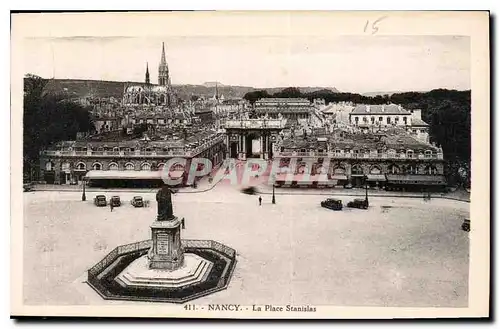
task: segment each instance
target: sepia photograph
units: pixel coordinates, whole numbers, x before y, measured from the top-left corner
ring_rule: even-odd
[[[11,315],[224,318],[371,318],[488,316],[489,300],[490,204],[489,175],[489,12],[194,12],[62,13],[11,13],[12,71],[12,126]]]

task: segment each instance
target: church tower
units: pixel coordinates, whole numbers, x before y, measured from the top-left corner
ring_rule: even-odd
[[[158,83],[161,86],[166,86],[170,88],[171,83],[170,80],[168,66],[166,60],[165,52],[164,43],[162,43],[162,51],[161,58],[159,66]]]
[[[150,76],[148,68],[148,64],[147,62],[145,77],[145,82],[148,86],[150,83]]]

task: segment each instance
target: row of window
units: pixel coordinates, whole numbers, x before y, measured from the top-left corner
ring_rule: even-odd
[[[392,120],[391,117],[386,117],[386,123],[388,124],[392,124]],[[370,119],[371,123],[374,124],[376,119],[376,118],[372,116]],[[399,123],[399,117],[395,117],[394,119],[394,123]],[[407,122],[407,117],[403,117],[403,122],[405,125],[409,122]],[[367,117],[363,117],[363,121],[364,123],[368,123],[368,119]],[[378,122],[383,122],[383,117],[381,116],[378,118]],[[359,117],[355,117],[355,123],[358,124],[359,122]]]
[[[152,165],[147,162],[140,164],[140,170],[146,171],[150,171],[152,169]],[[80,162],[75,165],[75,170],[82,171],[87,170],[86,163]],[[119,166],[117,162],[112,162],[108,164],[107,170],[119,170]],[[103,170],[103,165],[99,162],[94,162],[91,167],[92,170]],[[134,163],[129,162],[124,165],[124,170],[135,170],[136,167]],[[71,169],[70,163],[65,162],[61,164],[61,171],[67,171]],[[54,164],[50,161],[46,163],[45,168],[46,171],[54,171]],[[174,164],[171,169],[175,171],[179,170],[183,170],[183,166],[180,164]],[[162,170],[165,164],[161,163],[156,166],[157,170]]]
[[[436,167],[431,165],[426,166],[422,172],[418,166],[411,165],[400,167],[396,165],[390,165],[388,168],[388,173],[393,174],[420,174],[437,175],[438,171]],[[364,171],[362,167],[358,165],[354,165],[351,169],[351,175],[365,175]],[[305,163],[301,163],[297,165],[297,173],[308,173],[310,172]],[[382,173],[382,169],[378,166],[374,166],[369,169],[369,174],[377,175]],[[345,168],[337,167],[333,169],[333,174],[343,175],[346,173]],[[315,166],[315,172],[324,172],[324,171],[321,165]],[[282,168],[288,167],[285,163]]]
[[[360,150],[353,150],[354,155],[355,154],[364,153],[378,153],[382,154],[384,152],[381,150],[365,150],[367,151],[363,152]],[[403,154],[406,153],[406,157],[411,158],[414,156],[415,152],[412,150],[401,150],[403,151],[398,152]],[[433,152],[430,150],[426,150],[423,154],[427,157],[431,157],[431,156]],[[386,152],[390,155],[397,153],[395,149],[391,149]],[[304,149],[300,149],[299,152],[304,153],[308,152],[311,150]],[[341,154],[343,150],[337,149],[335,151],[336,154]],[[315,150],[319,153],[321,153],[325,151],[322,149]],[[350,153],[350,149],[346,149],[343,153]],[[285,151],[284,147],[283,149],[282,147],[281,152]],[[289,151],[293,151],[295,150],[291,150]]]
[[[100,148],[91,149],[91,151],[96,152],[103,152],[105,151],[118,152],[122,151],[126,153],[133,152],[137,151],[136,150],[135,148],[122,148],[116,147],[112,148],[108,148],[98,147]],[[145,149],[136,149],[141,151],[142,152],[164,152],[175,151],[179,149],[169,149],[147,148]],[[74,150],[73,148],[69,147],[65,150],[69,151],[86,152],[87,152],[89,148],[78,148]]]
[[[178,118],[172,119],[168,118],[170,119],[131,119],[131,122],[134,124],[140,124],[145,123],[154,124],[156,120],[157,125],[158,124],[162,124],[171,123],[178,122],[176,123],[183,122],[187,122],[190,120],[187,118]]]

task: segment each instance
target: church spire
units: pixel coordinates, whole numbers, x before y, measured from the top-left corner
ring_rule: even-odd
[[[162,42],[162,51],[160,65],[166,65],[166,61],[165,50],[164,42]]]
[[[170,80],[168,66],[166,60],[164,43],[162,43],[162,51],[161,58],[158,70],[159,71],[158,78],[158,84],[161,86],[165,86],[170,87]]]
[[[146,64],[145,82],[146,84],[150,84],[150,76],[148,66],[148,61]]]

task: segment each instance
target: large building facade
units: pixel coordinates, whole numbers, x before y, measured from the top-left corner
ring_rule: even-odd
[[[163,170],[165,164],[171,159],[186,159],[185,164],[169,169],[184,173],[183,176],[187,178],[193,158],[202,158],[210,160],[214,166],[219,164],[223,161],[225,151],[224,136],[214,133],[201,135],[193,141],[184,141],[181,137],[174,140],[157,140],[153,141],[146,139],[123,141],[94,141],[90,140],[68,141],[58,143],[49,149],[41,152],[40,160],[41,176],[46,183],[53,184],[81,184],[84,178],[92,176],[91,172],[100,171],[105,171],[106,175],[102,177],[112,180],[119,180],[125,176],[130,179],[146,177],[144,173],[151,172],[150,177],[161,177],[153,173]]]
[[[346,187],[350,186],[359,187],[368,184],[373,187],[381,187],[399,189],[414,189],[435,188],[439,189],[445,186],[443,153],[441,149],[419,140],[403,132],[390,132],[386,134],[356,133],[338,132],[329,136],[285,139],[273,156],[279,163],[279,173],[277,181],[282,185],[287,181],[298,183],[299,179],[293,176],[306,174],[311,175],[313,182],[315,177],[325,173],[331,183]]]
[[[267,115],[272,118],[278,118],[279,115],[286,119],[296,121],[302,121],[307,122],[310,118],[313,108],[309,100],[300,98],[263,98],[255,102],[254,109],[255,113],[259,116]]]
[[[402,106],[394,104],[386,104],[384,105],[358,105],[350,112],[349,116],[350,124],[356,127],[362,128],[366,130],[373,129],[383,129],[389,127],[399,127],[404,128],[407,132],[421,140],[428,142],[429,140],[429,129],[428,124],[423,121],[421,117],[421,110],[405,110]]]

